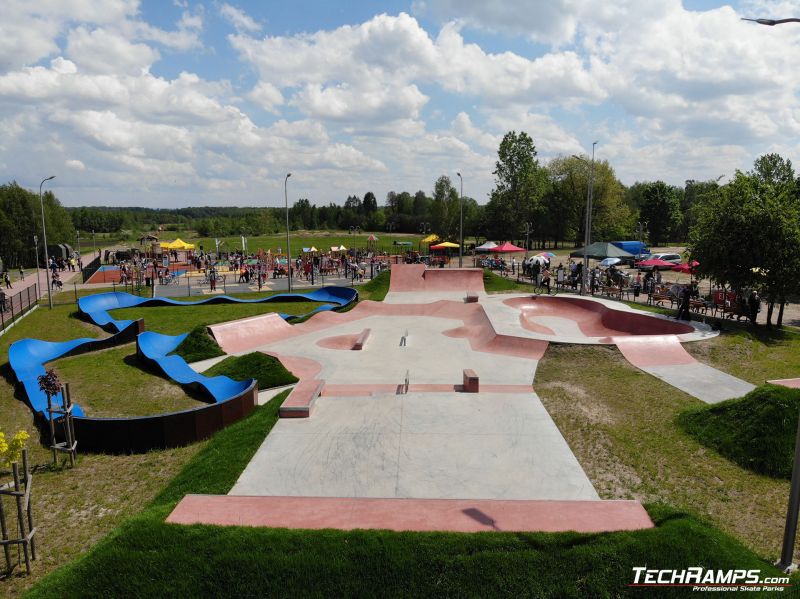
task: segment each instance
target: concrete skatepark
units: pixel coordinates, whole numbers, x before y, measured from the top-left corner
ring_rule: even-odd
[[[694,360],[680,344],[704,340],[718,334],[702,323],[681,323],[606,300],[590,298],[485,294],[481,269],[429,269],[415,264],[392,267],[390,291],[384,302],[363,301],[346,313],[324,312],[294,327],[271,314],[210,326],[210,331],[228,355],[260,351],[276,356],[302,380],[282,405],[281,417],[227,497],[186,496],[168,519],[176,523],[238,524],[322,528],[384,528],[398,530],[623,530],[653,526],[643,508],[636,501],[602,501],[535,392],[535,370],[549,343],[597,343],[615,345],[631,364],[708,403],[743,395],[753,386]]]

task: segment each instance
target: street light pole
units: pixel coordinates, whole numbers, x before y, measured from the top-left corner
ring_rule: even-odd
[[[456,172],[460,180],[460,234],[459,257],[459,269],[463,266],[462,260],[463,260],[463,197],[463,178],[460,172]]]
[[[798,524],[798,517],[800,513],[800,418],[798,418],[798,426],[796,435],[794,459],[793,464],[789,499],[786,518],[784,535],[780,560],[776,563],[777,567],[786,572],[793,571],[796,567],[793,561],[793,556]],[[743,18],[742,20],[752,21],[762,25],[773,26],[780,24],[792,22],[800,22],[800,18],[772,19],[755,19]]]
[[[286,218],[286,228],[287,250],[287,266],[288,288],[290,294],[292,291],[292,277],[291,258],[290,239],[289,218],[288,195],[287,187],[288,183],[288,178],[291,177],[291,173],[287,173],[285,177],[285,196]]]
[[[592,209],[593,195],[594,172],[595,148],[598,142],[596,140],[592,145],[592,154],[589,185],[587,187],[587,199],[585,221],[584,255],[583,268],[583,282],[581,290],[581,295],[585,295],[589,279],[588,264],[589,260],[588,253],[588,248],[591,243]],[[586,160],[578,156],[573,156],[585,163]]]
[[[49,309],[53,308],[51,283],[49,273],[49,256],[47,248],[46,228],[42,192],[42,187],[45,182],[54,179],[56,176],[51,176],[41,181],[39,193],[42,218],[43,234],[43,241],[45,256],[45,261],[46,279],[48,291]]]

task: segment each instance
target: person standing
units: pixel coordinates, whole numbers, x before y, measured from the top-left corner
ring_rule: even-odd
[[[684,286],[681,295],[681,301],[677,318],[679,320],[684,320],[691,321],[690,313],[690,309],[691,289],[689,286]]]
[[[748,298],[747,302],[750,322],[755,325],[756,323],[758,312],[760,308],[760,299],[758,295],[756,290],[752,290]]]
[[[11,283],[8,271],[7,271],[5,272],[4,273],[4,281],[6,289],[11,289]]]
[[[24,270],[22,265],[19,266],[19,270],[20,280],[23,281],[24,281]]]
[[[6,297],[7,298],[6,294],[4,290],[0,289],[0,312],[5,312],[7,309],[6,303],[7,301]]]

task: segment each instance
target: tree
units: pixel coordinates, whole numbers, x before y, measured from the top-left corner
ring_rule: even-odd
[[[681,222],[680,201],[680,193],[676,188],[668,185],[662,181],[658,181],[643,184],[641,189],[643,202],[641,206],[641,218],[647,221],[651,245],[657,246],[668,239],[677,232]]]
[[[800,202],[798,202],[796,184],[790,161],[776,160],[776,155],[768,155],[757,160],[754,169],[747,173],[737,172],[733,180],[715,192],[706,195],[696,211],[697,222],[690,232],[690,254],[700,262],[700,272],[721,283],[729,285],[741,293],[748,288],[759,289],[768,302],[767,325],[771,327],[773,309],[776,302],[783,305],[790,294],[798,293],[800,286],[796,274],[800,268]],[[782,309],[777,324],[782,325]]]
[[[524,132],[509,131],[504,137],[499,147],[495,171],[495,185],[485,211],[484,221],[491,235],[499,239],[520,239],[525,222],[539,222],[544,211],[543,200],[549,184],[548,172],[538,164],[536,148],[530,136]]]
[[[460,214],[459,209],[459,197],[458,192],[453,186],[449,177],[442,175],[437,180],[435,184],[433,198],[430,209],[431,227],[440,237],[447,239],[453,239],[458,235]]]
[[[361,209],[365,215],[369,215],[375,213],[378,209],[378,205],[377,200],[373,192],[370,191],[365,194]]]

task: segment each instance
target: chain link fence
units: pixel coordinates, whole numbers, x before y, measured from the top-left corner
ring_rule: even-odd
[[[0,296],[0,335],[12,326],[25,314],[36,306],[40,296],[38,284],[34,284],[12,295],[5,291]]]

